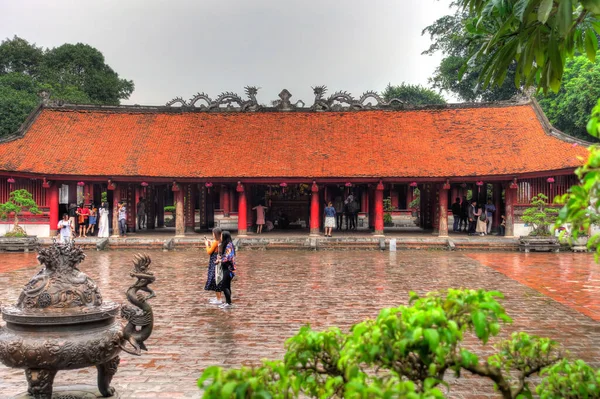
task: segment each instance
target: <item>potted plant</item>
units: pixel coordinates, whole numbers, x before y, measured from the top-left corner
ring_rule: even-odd
[[[12,215],[14,219],[12,230],[6,233],[4,237],[0,237],[0,250],[21,250],[28,251],[37,247],[37,238],[28,236],[24,229],[19,224],[19,216],[22,212],[27,211],[33,214],[40,214],[41,212],[31,194],[26,189],[20,189],[11,192],[7,202],[0,204],[0,219],[6,220]]]
[[[558,209],[548,206],[548,197],[540,193],[531,199],[530,206],[523,212],[522,219],[527,224],[532,226],[532,231],[526,236],[520,238],[519,246],[520,250],[527,252],[532,250],[539,251],[549,251],[558,252],[560,245],[557,238],[551,230],[555,223],[558,215]]]
[[[384,214],[384,226],[388,227],[392,227],[394,224],[393,225],[393,220],[391,212],[393,211],[393,208],[391,204],[391,199],[392,198],[388,197],[383,200]]]
[[[414,198],[409,204],[408,208],[412,210],[411,215],[418,218],[418,211],[420,207],[420,191],[418,188],[414,188]]]

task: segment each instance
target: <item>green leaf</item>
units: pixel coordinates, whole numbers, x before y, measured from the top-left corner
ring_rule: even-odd
[[[553,0],[542,0],[538,9],[538,21],[545,24],[549,17],[553,4]]]
[[[598,50],[598,41],[596,35],[593,30],[587,28],[585,35],[585,39],[584,44],[587,56],[590,61],[594,62],[596,54]]]
[[[559,3],[557,17],[557,23],[559,31],[562,37],[566,36],[571,27],[573,14],[572,4],[571,0],[560,0]]]
[[[439,333],[434,329],[430,329],[430,328],[424,330],[424,336],[428,343],[431,351],[435,351],[435,350],[439,344]]]
[[[481,339],[485,342],[487,341],[487,334],[486,317],[484,313],[480,311],[477,311],[472,314],[472,320],[475,330],[477,337]]]
[[[600,14],[600,1],[596,0],[581,0],[581,2],[585,8],[593,13],[598,14]]]

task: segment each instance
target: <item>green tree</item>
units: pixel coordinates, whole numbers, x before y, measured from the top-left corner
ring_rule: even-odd
[[[0,136],[3,134],[9,134],[17,130],[20,125],[24,122],[30,112],[36,107],[39,102],[39,97],[37,93],[37,85],[32,77],[28,75],[20,73],[13,72],[8,74],[0,75]]]
[[[103,54],[95,48],[85,44],[79,43],[77,44],[67,44],[48,50],[44,56],[43,63],[43,81],[57,87],[63,88],[74,87],[86,94],[92,103],[112,105],[118,105],[120,100],[129,98],[134,88],[133,81],[123,79],[106,64]]]
[[[430,36],[433,42],[429,48],[422,54],[431,55],[439,52],[444,56],[429,81],[433,87],[442,91],[453,94],[463,101],[471,102],[480,101],[495,101],[508,100],[519,92],[512,82],[514,77],[515,66],[511,65],[508,72],[509,80],[498,86],[482,88],[479,80],[481,75],[483,63],[468,63],[471,53],[477,48],[478,36],[470,32],[468,28],[472,25],[475,14],[458,6],[454,1],[450,6],[456,10],[454,14],[441,17],[421,32]],[[468,65],[464,71],[463,70],[464,65]]]
[[[44,53],[43,49],[17,36],[13,38],[4,40],[0,45],[0,75],[17,72],[33,76],[38,74]]]
[[[498,342],[488,357],[481,358],[471,351],[475,342],[485,346],[490,338],[498,335],[502,325],[512,321],[498,301],[503,296],[497,292],[451,289],[420,297],[411,292],[411,305],[383,309],[375,320],[368,320],[354,325],[347,334],[335,326],[319,333],[306,326],[286,342],[286,353],[282,361],[264,361],[260,367],[225,370],[217,366],[206,369],[197,383],[204,390],[204,398],[292,398],[303,397],[326,398],[443,398],[444,394],[438,389],[448,371],[459,377],[464,369],[477,376],[491,380],[502,397],[507,399],[532,397],[531,378],[542,371],[544,377],[536,391],[545,398],[557,398],[568,389],[568,381],[576,381],[583,397],[596,397],[600,386],[591,384],[597,379],[598,372],[581,361],[562,360],[563,355],[557,342],[550,339],[514,332],[510,338]],[[470,341],[468,349],[464,341]]]
[[[432,104],[441,105],[446,104],[445,100],[441,95],[430,89],[421,86],[402,83],[401,85],[397,86],[388,85],[382,93],[382,95],[386,101],[396,98],[412,105],[428,105]]]
[[[541,93],[537,96],[539,102],[548,118],[553,125],[567,134],[586,140],[592,139],[586,130],[590,114],[600,95],[600,58],[593,62],[589,61],[586,56],[577,56],[566,61],[563,77],[563,83],[558,93],[549,92],[545,94]]]
[[[44,50],[16,36],[12,39],[7,39],[0,43],[0,136],[15,132],[28,115],[40,101],[39,94],[44,91],[50,94],[50,99],[60,102],[71,103],[118,105],[122,99],[127,99],[133,91],[134,85],[132,81],[123,79],[107,65],[101,52],[90,46],[82,44],[67,44],[48,50]]]

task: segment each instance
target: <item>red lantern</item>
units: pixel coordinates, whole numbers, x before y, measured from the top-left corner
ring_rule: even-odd
[[[45,177],[43,179],[42,187],[46,189],[50,188],[51,185],[50,182],[47,181]]]
[[[206,182],[205,185],[206,189],[207,187],[207,192],[210,193],[210,190],[213,185],[214,184],[210,182]]]
[[[517,182],[517,178],[513,178],[513,180],[509,187],[511,189],[517,189],[518,187]]]
[[[178,184],[174,181],[172,186],[172,190],[173,192],[177,192],[180,191],[180,188]]]
[[[285,193],[285,190],[287,186],[287,183],[283,182],[281,184],[280,182],[280,187],[282,187],[282,192]]]
[[[85,186],[85,182],[81,181],[76,184],[81,187],[84,186]]]
[[[410,187],[414,187],[413,188],[418,186],[418,183],[416,182],[411,182],[410,185]]]
[[[553,184],[555,181],[556,180],[552,177],[548,177],[550,178],[547,178],[547,182],[550,184],[550,197],[552,197],[553,193]]]
[[[11,177],[7,179],[7,182],[12,185],[13,184],[15,183],[15,179]]]
[[[352,187],[352,183],[351,182],[347,182],[345,185],[345,187]]]
[[[147,187],[149,184],[146,182],[142,182],[141,185],[143,187]]]

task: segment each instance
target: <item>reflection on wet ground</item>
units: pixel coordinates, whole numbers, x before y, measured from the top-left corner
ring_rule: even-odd
[[[503,303],[515,322],[504,330],[504,337],[515,329],[556,338],[576,355],[600,366],[600,329],[595,312],[600,301],[592,297],[599,289],[594,277],[600,270],[589,255],[506,254],[433,252],[408,251],[404,252],[314,252],[272,251],[240,252],[238,280],[233,284],[235,309],[225,311],[208,304],[209,295],[203,290],[206,277],[206,256],[200,252],[184,251],[180,252],[151,252],[152,268],[157,278],[154,288],[158,295],[152,302],[156,318],[154,334],[146,343],[150,351],[141,357],[124,355],[113,383],[125,398],[153,397],[157,398],[200,397],[195,382],[202,370],[211,365],[235,366],[256,364],[262,358],[280,358],[283,354],[283,342],[307,322],[318,330],[335,324],[345,329],[367,317],[375,317],[381,308],[407,303],[409,290],[420,293],[451,287],[481,288],[499,290],[507,296]],[[129,277],[134,251],[90,252],[80,268],[97,282],[105,298],[125,303],[124,292],[133,279]],[[22,286],[37,270],[35,254],[0,254],[0,301],[4,304],[15,302]],[[491,386],[478,379],[450,380],[450,397],[463,398],[481,397],[485,393],[495,398]],[[0,367],[0,397],[11,396],[26,389],[23,371]],[[67,372],[59,372],[54,385],[79,384],[94,384],[95,368]]]

